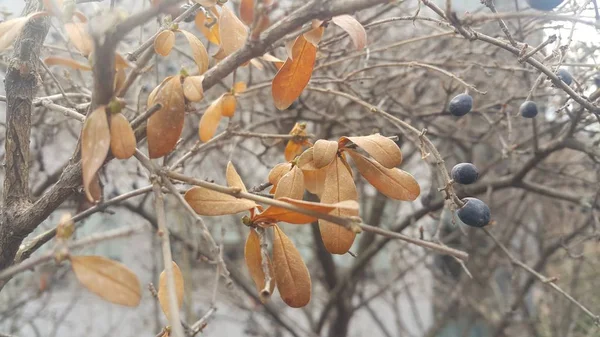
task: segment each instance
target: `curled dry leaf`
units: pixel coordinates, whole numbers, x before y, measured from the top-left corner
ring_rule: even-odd
[[[266,222],[271,223],[280,222],[286,222],[292,224],[306,224],[317,221],[318,217],[308,215],[283,208],[275,206],[271,206],[263,212],[259,214],[254,218],[254,222]],[[311,202],[284,197],[278,200],[286,202],[303,209],[327,214],[338,208],[342,209],[358,211],[358,203],[353,200],[348,200],[334,204],[327,204]]]
[[[220,45],[219,23],[217,22],[213,23],[215,19],[211,18],[207,20],[207,18],[203,12],[204,11],[199,11],[195,18],[195,25],[197,29],[201,31],[202,34],[206,37],[208,41],[216,45]],[[206,26],[207,22],[210,26],[210,28]]]
[[[241,0],[240,5],[240,17],[243,22],[244,23],[249,26],[251,26],[254,20],[254,0]]]
[[[272,189],[271,187],[270,193],[274,193],[276,190],[277,185],[282,176],[284,175],[291,170],[292,166],[292,164],[288,162],[284,163],[281,163],[276,165],[269,173],[268,177],[268,181],[272,184]]]
[[[226,56],[227,56],[242,48],[246,41],[248,34],[247,28],[243,23],[227,6],[223,6],[219,22],[219,32],[221,39],[221,46]]]
[[[121,113],[111,115],[110,128],[110,136],[111,134],[110,144],[111,150],[114,156],[119,159],[128,159],[135,153],[136,147],[136,140],[134,132],[127,118]]]
[[[198,102],[202,100],[204,96],[203,93],[203,87],[202,83],[205,76],[187,76],[184,80],[183,86],[183,90],[185,98],[192,102]]]
[[[311,281],[309,272],[299,252],[293,243],[276,224],[274,227],[273,254],[274,273],[281,298],[288,306],[296,308],[303,307],[310,302],[311,294]]]
[[[420,187],[412,175],[402,170],[395,168],[390,169],[384,167],[374,160],[365,157],[355,151],[349,150],[348,152],[354,161],[359,171],[364,178],[379,191],[390,198],[398,200],[411,201],[415,200],[420,195]]]
[[[224,117],[228,117],[230,118],[234,116],[236,108],[237,102],[236,98],[233,94],[229,93],[225,93],[222,97],[221,104],[221,115]]]
[[[323,190],[325,179],[326,177],[327,167],[316,170],[309,170],[303,171],[304,177],[304,182],[306,190],[311,193],[321,197]]]
[[[243,199],[239,199],[229,195],[197,186],[191,188],[185,193],[184,198],[199,215],[213,216],[233,214],[249,210],[258,206],[257,204],[250,200]]]
[[[338,148],[338,143],[334,141],[322,140],[322,139],[316,141],[313,147],[313,160],[314,166],[318,169],[322,168],[330,164],[335,158],[337,154]]]
[[[154,41],[154,49],[156,53],[162,56],[168,56],[175,44],[175,33],[170,30],[164,30],[157,35]]]
[[[279,179],[275,193],[274,198],[277,199],[284,197],[301,200],[303,198],[304,190],[304,182],[302,170],[295,165],[290,171],[285,174]]]
[[[82,169],[83,183],[87,198],[92,202],[96,200],[90,192],[90,185],[96,174],[105,161],[110,145],[111,138],[106,113],[105,106],[100,106],[89,114],[84,123],[81,136],[81,147]]]
[[[304,171],[313,171],[319,169],[315,166],[314,157],[314,148],[312,147],[307,149],[298,157],[297,164],[297,166],[301,168]]]
[[[354,45],[357,50],[362,50],[366,46],[367,40],[367,35],[365,30],[361,23],[356,20],[356,19],[349,15],[341,15],[332,18],[332,22],[344,30],[349,35],[352,40]]]
[[[206,49],[202,42],[194,35],[189,32],[184,30],[180,30],[186,38],[189,44],[192,51],[192,55],[197,66],[200,74],[202,74],[206,72],[208,68],[209,64],[209,57]]]
[[[148,119],[147,130],[147,139],[150,158],[158,158],[167,154],[173,150],[177,143],[183,129],[185,116],[185,101],[180,76],[174,76],[168,80],[156,94],[153,104],[158,102],[163,106]]]
[[[82,285],[92,292],[106,300],[113,303],[131,307],[138,307],[141,297],[141,290],[140,283],[136,275],[124,265],[118,262],[99,256],[70,256],[72,268],[77,278]]]
[[[55,66],[53,65],[65,66],[75,70],[90,71],[92,69],[89,65],[80,63],[70,58],[66,58],[54,56],[51,56],[44,59],[44,63],[48,66]]]
[[[350,173],[340,157],[336,157],[335,161],[327,167],[326,176],[320,202],[327,204],[333,204],[347,200],[358,200],[357,190],[352,177]],[[327,251],[333,254],[344,254],[349,250],[353,243],[355,238],[355,233],[344,227],[328,221],[320,219],[319,226],[322,238]],[[342,217],[358,216],[358,210],[336,209],[330,213],[335,216]]]
[[[88,33],[86,29],[86,23],[80,22],[69,22],[64,25],[65,29],[70,41],[73,45],[83,56],[87,57],[91,52],[93,48],[93,44],[91,36]]]
[[[214,135],[221,119],[222,115],[222,102],[224,95],[221,95],[220,97],[211,103],[211,104],[203,114],[199,123],[199,137],[202,142],[206,142],[210,140]]]
[[[235,187],[239,188],[243,192],[247,192],[245,185],[242,180],[232,163],[229,161],[227,165],[226,173],[226,177],[227,185],[230,187]]]
[[[309,43],[302,34],[296,40],[293,46],[292,51],[293,58],[288,58],[285,63],[278,72],[274,78],[272,84],[272,94],[275,105],[279,110],[287,109],[300,95],[308,83],[311,77],[316,57],[317,48],[313,44]]]
[[[171,323],[169,299],[169,293],[167,285],[167,277],[166,270],[163,270],[160,275],[159,278],[158,299],[163,312],[169,321]],[[183,303],[184,289],[184,281],[183,276],[180,269],[177,264],[173,260],[172,266],[175,289],[175,294],[177,298],[178,308],[182,308],[181,307]]]
[[[341,137],[340,142],[344,145],[349,140],[367,152],[372,157],[383,166],[387,168],[393,168],[401,164],[402,160],[402,155],[400,150],[396,143],[390,139],[379,134],[373,134],[373,135],[357,137]]]
[[[259,293],[265,288],[265,275],[262,266],[262,259],[259,236],[254,229],[250,229],[250,232],[247,238],[244,251],[246,265]],[[270,287],[270,294],[274,291],[276,284],[274,277],[273,265],[269,259],[267,262],[271,278]]]

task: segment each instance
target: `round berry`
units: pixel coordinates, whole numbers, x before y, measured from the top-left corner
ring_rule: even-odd
[[[552,10],[562,3],[565,0],[527,0],[527,2],[531,8],[544,11],[550,11]]]
[[[565,84],[570,85],[571,85],[573,79],[571,74],[566,70],[562,68],[560,69],[559,69],[557,73],[557,77],[562,80]]]
[[[459,94],[452,99],[449,104],[449,112],[453,115],[458,117],[466,115],[467,113],[471,111],[473,104],[473,100],[471,96],[467,94]]]
[[[451,176],[454,181],[460,184],[471,184],[477,181],[479,174],[477,167],[471,163],[459,163],[452,168],[451,172]]]
[[[532,101],[525,101],[520,107],[519,111],[522,117],[529,118],[534,118],[538,113],[538,109],[536,103]]]
[[[461,200],[466,204],[463,207],[457,210],[457,215],[462,222],[469,226],[476,227],[484,227],[490,222],[491,218],[491,212],[488,206],[484,202],[480,200],[475,198],[468,197]]]

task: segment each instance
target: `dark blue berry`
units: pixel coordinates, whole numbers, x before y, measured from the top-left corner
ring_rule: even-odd
[[[479,174],[477,167],[471,163],[459,163],[452,168],[451,173],[452,179],[456,182],[460,184],[471,184],[477,181]]]
[[[480,200],[475,198],[468,197],[461,200],[466,204],[462,208],[458,209],[456,213],[460,220],[467,225],[474,227],[484,227],[490,222],[491,218],[491,212],[488,206],[484,202]]]
[[[544,11],[550,11],[552,10],[562,3],[565,0],[527,0],[527,2],[531,8]]]
[[[459,94],[452,99],[449,104],[449,112],[453,115],[458,117],[466,115],[467,113],[471,111],[473,104],[473,100],[471,96],[467,94]]]
[[[525,101],[520,107],[519,111],[522,117],[529,118],[534,118],[538,113],[538,109],[536,103],[532,101]]]
[[[565,84],[570,85],[571,85],[573,79],[571,74],[566,70],[561,68],[562,69],[559,69],[557,73],[557,77],[562,80]]]

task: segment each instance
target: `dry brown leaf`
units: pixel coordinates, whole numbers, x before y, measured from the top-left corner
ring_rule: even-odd
[[[241,0],[240,5],[240,17],[243,22],[244,23],[248,26],[251,26],[253,22],[254,18],[254,0]]]
[[[198,102],[202,100],[204,96],[203,91],[203,87],[202,83],[205,76],[188,76],[184,78],[183,89],[184,95],[186,99],[192,102]]]
[[[229,195],[197,186],[188,190],[185,194],[185,199],[196,212],[200,215],[213,216],[234,214],[239,212],[246,211],[258,206],[256,203],[250,200],[243,199],[239,199]]]
[[[293,59],[288,58],[283,66],[278,72],[274,78],[272,84],[272,94],[275,105],[279,110],[287,109],[300,95],[308,83],[311,77],[316,57],[317,48],[306,40],[303,36],[299,36],[294,43],[292,50]]]
[[[221,119],[222,115],[222,102],[224,95],[221,95],[219,98],[212,102],[205,112],[202,116],[199,125],[199,137],[202,142],[206,142],[211,139],[214,135]]]
[[[352,177],[350,173],[340,157],[336,157],[336,159],[327,169],[323,190],[321,197],[321,202],[327,204],[333,204],[347,200],[358,200],[357,190]],[[344,254],[349,250],[353,243],[355,238],[355,233],[344,227],[328,221],[320,219],[319,226],[323,242],[328,252],[335,254]],[[335,216],[342,217],[358,216],[358,210],[336,209],[330,214]]]
[[[203,74],[207,71],[209,64],[209,57],[206,49],[202,42],[194,35],[189,32],[184,30],[180,30],[186,38],[190,46],[194,60],[199,70],[199,74]]]
[[[291,170],[292,164],[288,162],[284,163],[281,163],[276,165],[270,172],[268,176],[268,180],[272,185],[272,189],[271,187],[270,193],[274,193],[276,190],[277,185],[282,176],[284,175]]]
[[[341,15],[332,18],[332,22],[344,30],[349,35],[352,40],[354,45],[357,50],[362,50],[366,46],[367,40],[367,35],[365,30],[361,23],[356,20],[356,19],[349,15]]]
[[[402,170],[395,168],[390,169],[383,166],[370,158],[365,157],[355,151],[349,150],[349,153],[361,174],[367,181],[383,194],[393,199],[407,201],[413,201],[420,195],[420,186],[412,175]]]
[[[311,292],[311,281],[309,272],[299,252],[293,243],[276,224],[274,227],[273,252],[273,260],[275,277],[281,298],[289,306],[295,308],[303,307],[310,302]]]
[[[121,55],[119,53],[115,53],[115,67],[117,70],[131,67],[131,66],[127,60]]]
[[[214,24],[209,28],[205,26],[207,19],[203,11],[199,11],[195,18],[195,25],[207,39],[210,42],[216,45],[220,45],[219,24],[218,22]],[[210,21],[211,23],[215,20],[211,17]]]
[[[226,56],[227,56],[242,48],[246,41],[248,34],[247,28],[239,18],[227,7],[223,5],[219,24],[219,32],[221,40],[221,46]]]
[[[297,166],[301,168],[304,171],[311,171],[319,169],[315,166],[314,159],[314,149],[315,148],[311,147],[307,149],[298,157],[297,162]]]
[[[323,36],[325,27],[319,26],[314,27],[314,24],[312,29],[304,34],[304,38],[305,37],[307,41],[314,45],[316,47],[317,47]]]
[[[326,177],[327,167],[316,170],[303,170],[304,178],[305,189],[309,192],[318,196],[321,197]]]
[[[158,299],[163,312],[169,321],[171,322],[170,312],[170,308],[169,299],[170,301],[169,293],[167,285],[167,279],[166,270],[163,270],[160,275],[159,278]],[[183,276],[177,264],[173,260],[172,266],[176,297],[177,297],[178,308],[182,308],[181,307],[183,303],[184,289],[184,281]]]
[[[86,26],[88,24],[81,22],[69,22],[64,25],[65,29],[70,41],[73,45],[83,56],[87,57],[91,53],[93,48],[93,44],[91,36],[87,33]]]
[[[149,95],[147,99],[147,107],[148,109],[155,104],[155,101],[157,93],[160,91],[165,84],[166,83],[174,77],[172,76],[168,76],[156,87],[153,90]]]
[[[262,266],[262,259],[259,236],[254,229],[250,229],[250,232],[247,238],[244,252],[246,265],[259,293],[265,288],[265,275]],[[270,292],[273,292],[277,281],[274,278],[274,274],[273,265],[269,259],[267,262],[269,269],[271,278],[270,288]]]
[[[180,76],[174,76],[166,82],[156,94],[154,102],[162,105],[161,109],[156,112],[148,119],[147,130],[147,138],[149,154],[149,158],[159,158],[171,152],[175,147],[179,139],[184,126],[185,112],[185,100]]]
[[[73,270],[77,278],[82,285],[92,292],[106,300],[113,303],[131,307],[135,307],[139,305],[141,298],[141,290],[140,283],[136,275],[124,265],[118,262],[99,256],[71,256],[70,259]]]
[[[335,158],[337,154],[338,148],[338,143],[334,141],[322,140],[322,139],[316,141],[313,147],[313,162],[314,166],[318,169],[322,168],[330,164]]]
[[[236,108],[237,102],[236,98],[233,94],[229,93],[225,93],[222,98],[221,105],[221,115],[224,117],[228,117],[230,118],[234,116]]]
[[[90,203],[95,201],[90,191],[89,187],[97,172],[103,164],[107,156],[110,145],[111,138],[106,113],[105,106],[100,106],[90,114],[85,120],[82,131],[81,140],[81,152],[83,184],[86,195]]]
[[[369,155],[383,166],[387,168],[393,168],[401,164],[402,160],[402,155],[400,150],[396,143],[390,139],[379,134],[373,134],[373,135],[357,137],[343,137],[339,140],[343,145],[349,140],[367,152]]]
[[[231,160],[227,165],[226,174],[227,185],[230,187],[235,187],[239,188],[243,192],[247,192],[245,185],[242,180],[232,163],[231,164]]]
[[[154,49],[156,53],[162,56],[168,56],[175,44],[175,33],[170,30],[164,30],[158,34],[154,41]]]
[[[285,148],[284,152],[284,156],[287,162],[288,161],[292,161],[298,154],[302,153],[302,145],[292,140],[289,140]]]
[[[56,65],[65,66],[75,70],[91,71],[92,69],[90,65],[80,63],[70,58],[66,58],[54,56],[50,56],[45,59],[44,58],[44,63],[48,66],[52,66]]]
[[[286,222],[292,224],[306,224],[317,221],[318,218],[291,210],[275,206],[271,206],[263,212],[257,215],[253,220],[256,222],[267,222],[271,223],[280,222]],[[358,203],[353,200],[348,200],[334,204],[327,204],[311,202],[284,197],[278,200],[286,202],[303,209],[327,214],[337,208],[353,210],[358,210]]]
[[[136,140],[134,132],[127,118],[121,113],[112,114],[110,124],[111,141],[110,142],[111,150],[114,156],[119,159],[128,159],[135,153],[136,147]]]
[[[276,199],[284,197],[295,199],[302,200],[304,192],[304,187],[303,174],[301,169],[296,166],[295,165],[292,169],[281,177],[278,182],[274,197]]]
[[[0,23],[0,52],[11,46],[14,42],[27,22],[31,19],[43,15],[43,12],[36,12],[23,17],[14,18]]]

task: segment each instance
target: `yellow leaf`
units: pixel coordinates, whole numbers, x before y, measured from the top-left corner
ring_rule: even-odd
[[[185,193],[184,198],[196,212],[200,215],[212,216],[233,214],[249,210],[259,205],[250,200],[243,199],[239,199],[229,195],[204,188],[203,187],[195,186],[190,189]]]
[[[184,95],[186,99],[192,102],[198,102],[202,100],[204,96],[203,93],[203,87],[202,83],[205,76],[187,76],[184,80],[183,87]]]
[[[222,103],[224,95],[221,95],[220,97],[211,103],[211,104],[203,114],[199,123],[199,137],[202,142],[206,142],[210,140],[214,135],[221,119],[222,115],[222,110],[223,108]]]
[[[44,59],[44,63],[48,66],[58,65],[63,66],[65,66],[75,70],[91,71],[92,68],[89,65],[80,63],[70,58],[66,58],[54,56],[51,56]]]
[[[240,19],[226,6],[223,6],[220,18],[219,28],[219,32],[221,39],[221,46],[226,56],[231,54],[243,47],[246,41],[248,33],[247,29]]]
[[[276,165],[270,172],[268,176],[268,180],[272,185],[272,187],[270,193],[274,193],[276,191],[276,187],[281,177],[291,170],[292,164],[287,162],[285,163],[281,163]]]
[[[301,200],[303,197],[304,191],[304,187],[303,174],[301,169],[296,166],[294,166],[291,170],[282,176],[278,182],[274,197],[276,199],[284,197]]]
[[[127,118],[121,113],[112,114],[110,124],[111,141],[110,142],[111,150],[114,156],[119,159],[128,159],[135,153],[136,147],[136,140],[134,132]]]
[[[362,176],[372,185],[383,194],[393,199],[408,201],[413,201],[420,195],[420,187],[412,175],[402,170],[395,168],[390,169],[382,166],[381,164],[354,151],[348,149],[348,152],[352,158]]]
[[[243,22],[244,23],[249,26],[251,26],[253,22],[254,18],[254,0],[241,0],[240,5],[240,17]]]
[[[159,158],[171,152],[175,147],[179,139],[184,126],[185,112],[185,100],[180,76],[174,76],[168,80],[156,94],[154,103],[159,103],[163,106],[148,119],[147,130],[147,138],[149,154],[149,158]]]
[[[86,28],[86,23],[80,22],[69,22],[64,25],[65,29],[70,41],[73,45],[82,55],[87,57],[91,52],[93,48],[93,44],[91,36],[87,33]]]
[[[343,146],[349,140],[364,150],[375,160],[383,166],[387,168],[393,168],[401,164],[402,160],[402,155],[400,150],[396,143],[390,139],[379,134],[373,134],[373,135],[358,137],[343,137],[339,139]]]
[[[323,189],[327,171],[327,167],[316,170],[303,170],[305,187],[307,191],[320,197],[321,197]]]
[[[110,145],[110,133],[105,108],[105,106],[100,106],[86,117],[82,131],[81,140],[82,174],[83,178],[83,183],[87,198],[91,202],[95,201],[90,191],[90,184],[94,178],[97,172],[103,164],[107,156]]]
[[[367,35],[365,30],[361,23],[356,20],[356,19],[349,15],[341,15],[332,18],[332,22],[344,30],[349,35],[352,40],[354,45],[357,50],[362,50],[366,46],[367,40]]]
[[[218,22],[215,23],[209,28],[205,26],[207,19],[203,11],[199,11],[195,18],[195,25],[202,33],[208,40],[210,42],[216,45],[220,45],[219,24]],[[211,23],[216,19],[210,18]]]
[[[340,157],[336,157],[336,159],[327,169],[323,190],[321,197],[321,202],[327,204],[333,204],[347,200],[358,201],[358,196],[355,184],[351,175]],[[355,233],[337,224],[325,220],[319,219],[319,226],[323,242],[328,252],[335,254],[345,254],[350,248],[354,241]],[[358,216],[358,210],[336,209],[330,214],[341,217]]]
[[[131,307],[138,307],[141,297],[141,290],[140,283],[136,275],[124,265],[118,262],[99,256],[71,256],[70,259],[73,270],[77,278],[82,285],[92,292],[106,300],[113,303]]]
[[[247,192],[247,190],[241,178],[233,165],[230,160],[227,165],[226,174],[227,185],[230,187],[235,187],[240,188],[242,192]]]
[[[314,166],[318,169],[322,168],[330,164],[335,158],[337,154],[338,148],[338,143],[334,141],[322,140],[317,140],[313,147],[313,160]]]
[[[166,270],[163,270],[160,275],[159,278],[158,299],[163,312],[169,321],[171,323],[169,299],[169,293],[167,285],[167,277]],[[180,269],[177,264],[173,260],[172,266],[175,289],[175,294],[177,298],[178,308],[182,308],[181,307],[183,303],[184,289],[184,280]]]
[[[199,71],[199,74],[203,74],[207,71],[209,64],[209,57],[207,51],[205,47],[202,43],[196,36],[189,32],[184,30],[180,30],[184,35],[188,41],[189,44],[192,51],[192,54]]]
[[[154,49],[156,53],[162,56],[168,56],[175,44],[175,33],[170,30],[164,30],[158,34],[154,41]]]
[[[250,229],[250,232],[247,238],[244,252],[246,265],[259,293],[265,288],[265,275],[262,266],[262,259],[259,236],[254,229]],[[274,272],[272,263],[271,263],[270,258],[267,262],[271,277],[270,288],[270,293],[273,292],[277,281],[274,278]]]
[[[300,95],[308,83],[311,77],[316,57],[316,47],[310,43],[301,35],[296,40],[292,49],[293,59],[288,59],[275,76],[272,83],[272,94],[275,105],[279,110],[287,109]]]
[[[229,118],[233,117],[236,109],[237,102],[236,98],[233,94],[229,93],[225,93],[222,98],[221,105],[221,115],[224,117],[229,117]]]
[[[311,294],[311,281],[309,272],[299,252],[293,243],[276,224],[274,227],[273,252],[273,260],[275,277],[281,298],[288,306],[296,308],[303,307],[310,302]]]

